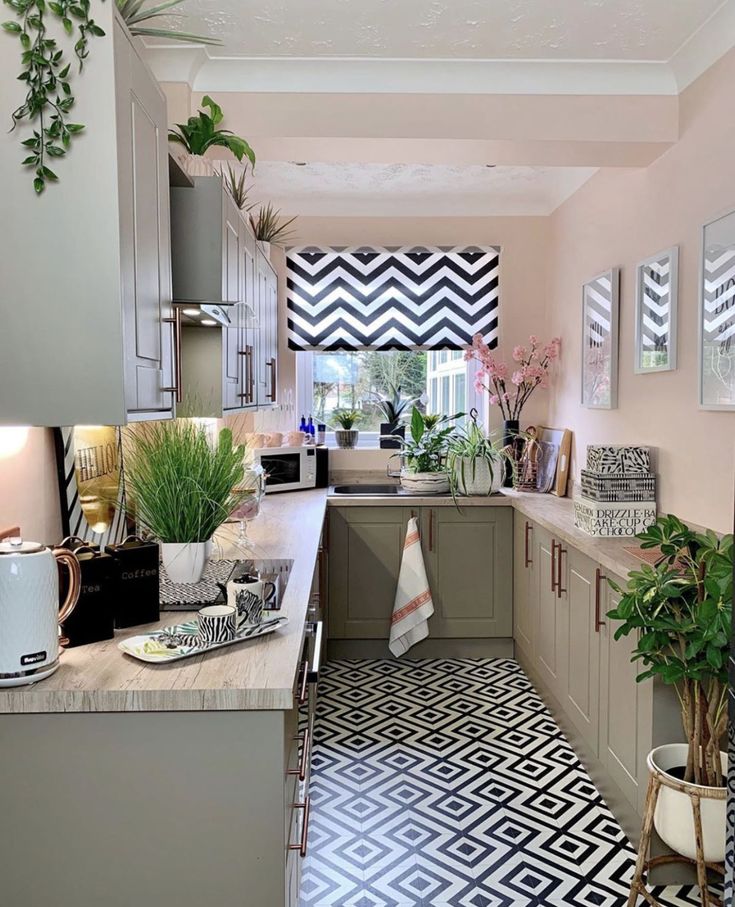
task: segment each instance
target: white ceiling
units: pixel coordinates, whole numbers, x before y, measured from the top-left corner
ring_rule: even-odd
[[[425,165],[416,164],[308,163],[302,166],[287,162],[263,161],[258,163],[252,182],[251,201],[270,200],[285,213],[312,216],[503,216],[548,215],[595,172],[595,168],[508,167]]]
[[[182,30],[207,33],[223,39],[224,47],[208,49],[211,57],[356,57],[422,59],[570,60],[668,61],[722,4],[724,0],[187,0],[179,26]]]

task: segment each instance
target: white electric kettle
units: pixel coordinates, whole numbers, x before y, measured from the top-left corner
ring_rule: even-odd
[[[68,618],[76,605],[80,593],[81,577],[79,561],[73,553],[65,549],[50,549],[40,544],[26,541],[18,537],[0,540],[0,688],[35,682],[51,675],[59,666],[59,624]],[[65,602],[59,607],[59,578],[57,562],[61,562],[69,570],[69,586]]]

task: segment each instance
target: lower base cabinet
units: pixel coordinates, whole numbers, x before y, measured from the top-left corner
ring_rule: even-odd
[[[542,693],[550,694],[588,753],[592,753],[629,804],[640,815],[643,810],[647,781],[646,756],[653,746],[681,738],[673,690],[653,682],[637,683],[638,665],[629,661],[634,643],[632,636],[614,640],[615,624],[605,615],[616,606],[618,595],[609,586],[608,577],[624,588],[626,580],[613,576],[609,577],[601,566],[516,510],[514,532],[514,639],[517,655]]]
[[[512,637],[512,576],[508,568],[512,560],[512,512],[510,507],[466,507],[459,512],[454,506],[415,507],[371,506],[333,507],[329,509],[329,639],[388,639],[408,520],[413,516],[419,520],[422,548],[434,605],[434,614],[429,622],[430,638],[451,639],[508,638]]]

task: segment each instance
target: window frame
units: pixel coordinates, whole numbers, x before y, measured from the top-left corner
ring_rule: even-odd
[[[302,414],[306,417],[313,412],[313,351],[294,351],[296,362],[296,410],[294,414],[297,426]],[[483,392],[475,391],[475,378],[479,365],[474,359],[465,363],[466,384],[465,388],[466,404],[464,411],[469,413],[472,408],[478,411],[478,420],[482,425],[487,425],[487,399]],[[357,449],[379,449],[379,432],[359,431]],[[328,428],[326,435],[326,447],[337,448],[333,430]],[[446,369],[447,373],[452,375],[456,374],[456,370]],[[441,376],[441,366],[436,370]],[[454,363],[448,362],[440,365],[450,365]]]

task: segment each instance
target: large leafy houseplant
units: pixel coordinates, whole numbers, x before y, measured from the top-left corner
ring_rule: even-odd
[[[621,595],[618,606],[607,615],[621,622],[615,633],[616,639],[634,632],[639,633],[632,660],[641,661],[645,669],[637,677],[638,681],[656,677],[674,688],[680,703],[683,728],[688,742],[688,755],[683,780],[707,786],[722,786],[720,749],[727,722],[728,657],[731,631],[733,584],[733,535],[720,538],[713,532],[699,533],[692,530],[676,517],[669,515],[659,517],[656,523],[638,536],[643,549],[660,548],[661,555],[654,565],[646,565],[630,574],[627,590],[610,583]]]
[[[445,471],[450,436],[456,431],[453,421],[461,416],[461,414],[439,416],[432,414],[422,414],[417,407],[413,406],[409,429],[409,437],[399,440],[402,450],[401,455],[407,470],[414,473],[437,473]]]
[[[210,147],[224,147],[229,149],[238,161],[242,161],[243,156],[247,157],[251,164],[255,165],[255,153],[246,140],[227,130],[217,128],[224,118],[223,110],[210,96],[205,95],[202,100],[202,106],[209,109],[209,114],[200,109],[195,116],[190,117],[185,124],[176,124],[176,128],[169,131],[169,140],[183,145],[191,155],[203,156]]]
[[[243,485],[245,448],[233,444],[232,431],[223,428],[213,444],[198,423],[188,420],[147,422],[128,432],[125,447],[125,478],[126,494],[138,522],[163,543],[191,543],[206,542],[250,492]]]

